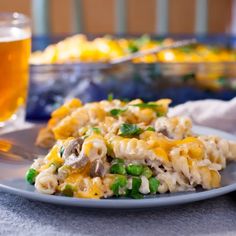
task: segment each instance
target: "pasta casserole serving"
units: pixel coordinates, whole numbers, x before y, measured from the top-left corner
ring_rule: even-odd
[[[131,101],[123,101],[114,99],[110,96],[107,100],[84,104],[78,99],[73,99],[54,111],[46,127],[41,130],[37,138],[37,145],[51,149],[47,155],[36,159],[26,173],[26,179],[30,184],[34,184],[37,191],[44,194],[54,194],[82,198],[103,198],[124,196],[137,199],[149,194],[154,194],[184,191],[194,191],[197,186],[207,190],[220,187],[221,183],[220,171],[226,167],[227,161],[236,160],[236,142],[223,139],[219,137],[197,135],[192,132],[192,124],[190,119],[186,117],[168,117],[167,113],[170,100],[166,99],[146,103],[139,99]]]

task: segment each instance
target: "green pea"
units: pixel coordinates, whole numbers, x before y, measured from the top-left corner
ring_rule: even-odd
[[[147,166],[146,165],[143,169],[142,175],[149,179],[150,178],[152,177],[153,173],[151,169]]]
[[[38,171],[34,170],[36,169],[30,168],[26,173],[25,178],[27,182],[33,185],[35,183],[35,179],[38,174]]]
[[[142,199],[143,197],[144,196],[140,193],[132,193],[131,196],[132,198],[137,199]]]
[[[113,191],[114,195],[119,196],[119,191],[120,189],[125,187],[127,184],[127,180],[126,176],[125,176],[119,175],[121,176],[117,176],[115,179],[115,180],[111,186],[110,189]]]
[[[137,177],[133,177],[132,180],[132,188],[131,190],[127,190],[126,193],[127,196],[135,199],[139,199],[143,198],[143,195],[139,193],[139,189],[141,185],[141,178]]]
[[[69,197],[73,197],[74,193],[73,188],[71,185],[68,184],[67,183],[62,191],[62,195]]]
[[[115,174],[125,175],[126,174],[126,170],[124,164],[118,163],[117,164],[113,164],[110,169],[110,173]]]
[[[141,178],[137,177],[133,177],[132,180],[132,191],[135,192],[139,192],[139,189],[141,185]]]
[[[142,174],[143,170],[143,166],[138,164],[129,164],[126,168],[127,173],[134,176],[140,176]]]
[[[160,184],[159,180],[154,177],[152,177],[149,179],[149,183],[150,193],[155,194],[158,190],[158,188]]]

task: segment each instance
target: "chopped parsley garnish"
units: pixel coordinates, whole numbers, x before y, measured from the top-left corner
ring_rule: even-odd
[[[140,50],[139,49],[136,44],[135,46],[135,43],[130,43],[128,46],[128,50],[130,53],[134,53]]]
[[[136,125],[137,124],[131,124],[125,123],[121,125],[120,130],[120,135],[123,136],[132,136],[139,135],[142,131],[143,130]]]
[[[148,108],[153,110],[156,111],[158,107],[162,107],[160,106],[162,105],[151,102],[147,102],[149,103],[143,103],[133,104],[129,106],[144,108]]]
[[[111,112],[109,113],[113,116],[115,116],[115,117],[120,115],[126,111],[128,109],[122,109],[124,110],[120,109],[113,109],[109,111]]]
[[[165,113],[163,112],[157,111],[156,114],[157,117],[165,116]]]
[[[101,132],[99,128],[95,127],[93,127],[92,130],[94,133],[100,134]]]
[[[149,108],[154,110],[158,107],[162,105],[160,105],[155,103],[150,103],[152,102],[148,103],[142,103],[134,104],[130,105],[133,106],[143,108]]]
[[[155,130],[153,127],[149,127],[145,130],[148,131],[155,131]]]
[[[109,100],[107,101],[111,101],[115,98],[114,97],[113,93],[109,93],[107,99]]]
[[[160,104],[158,104],[151,102],[147,103],[142,103],[134,104],[130,105],[133,106],[143,108],[147,108],[151,109],[156,112],[156,116],[158,117],[165,116],[165,112],[159,111],[162,110],[162,105]]]
[[[60,148],[60,152],[59,150],[60,157],[62,157],[65,149],[64,146],[61,146]]]

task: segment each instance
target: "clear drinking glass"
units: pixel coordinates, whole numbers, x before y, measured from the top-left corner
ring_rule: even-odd
[[[0,131],[7,127],[19,125],[23,123],[25,118],[25,113],[27,94],[28,85],[29,79],[29,59],[31,48],[31,36],[30,23],[28,18],[22,14],[16,13],[0,13],[0,85]]]

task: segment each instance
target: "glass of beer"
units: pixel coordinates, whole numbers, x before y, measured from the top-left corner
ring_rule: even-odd
[[[16,13],[0,13],[0,85],[0,131],[6,127],[19,125],[23,123],[25,118],[25,113],[27,94],[28,85],[29,79],[29,59],[31,48],[31,38],[30,23],[28,18],[22,14]]]

